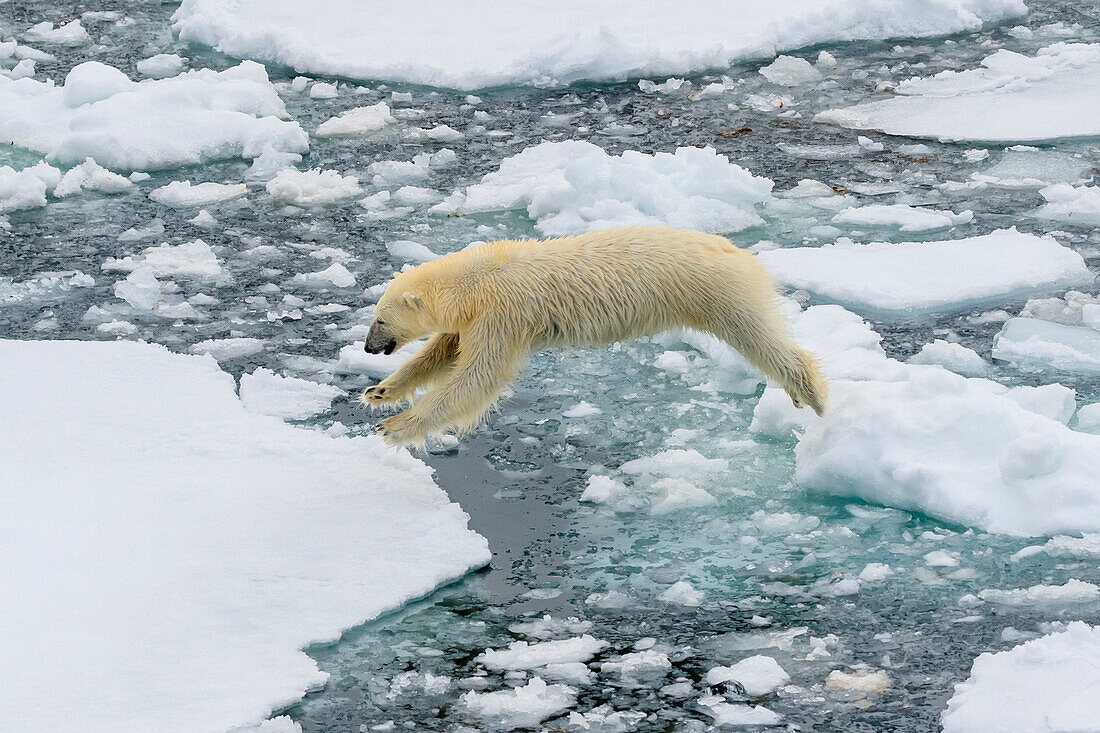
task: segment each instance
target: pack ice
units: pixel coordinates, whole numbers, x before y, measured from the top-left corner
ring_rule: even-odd
[[[869,129],[897,135],[933,138],[945,141],[1021,142],[1092,136],[1100,133],[1100,44],[1057,43],[1040,49],[1034,57],[1002,49],[984,59],[981,68],[959,72],[948,70],[927,78],[913,78],[898,84],[895,98],[820,112],[815,119],[858,129]]]
[[[764,223],[753,208],[771,199],[772,180],[755,176],[711,148],[682,147],[671,153],[647,154],[629,150],[618,156],[609,155],[601,148],[586,141],[542,142],[504,160],[497,171],[485,175],[480,182],[469,187],[459,207],[466,213],[519,209],[525,209],[539,231],[546,236],[563,236],[606,228],[635,225],[666,225],[715,233],[733,232]]]
[[[280,63],[304,72],[362,79],[380,79],[462,89],[518,84],[553,85],[585,80],[617,80],[646,75],[682,75],[713,68],[724,68],[741,59],[773,57],[777,52],[830,41],[925,36],[970,30],[1027,12],[1021,0],[940,0],[933,4],[884,3],[873,0],[783,0],[769,3],[698,0],[671,2],[563,0],[553,3],[523,0],[503,5],[495,0],[471,0],[458,7],[441,0],[419,0],[383,5],[344,0],[302,3],[291,0],[184,0],[172,18],[181,40],[206,44],[233,56]]]
[[[408,455],[387,451],[376,438],[333,438],[246,410],[234,393],[234,381],[208,356],[173,355],[161,346],[130,342],[0,341],[0,408],[5,416],[0,452],[0,527],[5,549],[0,556],[0,625],[5,629],[0,664],[6,692],[0,728],[46,733],[78,727],[85,731],[221,732],[255,726],[327,679],[302,649],[308,644],[336,639],[344,630],[391,610],[490,560],[485,540],[467,528],[468,516],[433,484],[430,468]],[[59,673],[66,691],[58,696]]]
[[[857,244],[845,239],[820,247],[799,247],[758,252],[757,256],[783,284],[808,290],[821,299],[837,302],[862,313],[883,317],[915,316],[964,310],[986,303],[1094,282],[1094,277],[1080,255],[1051,238],[1022,233],[1014,228],[963,239],[920,243],[883,243]]]
[[[146,170],[170,168],[223,158],[259,156],[268,145],[280,151],[300,153],[308,151],[308,137],[297,123],[286,119],[287,112],[261,65],[248,61],[219,73],[209,69],[191,71],[172,78],[134,82],[118,69],[92,60],[75,66],[67,75],[63,87],[29,78],[13,80],[0,75],[0,140],[45,154],[47,159],[65,165],[83,163],[88,156],[111,170]]]

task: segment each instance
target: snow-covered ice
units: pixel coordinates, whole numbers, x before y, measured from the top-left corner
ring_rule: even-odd
[[[937,339],[932,342],[924,345],[919,352],[908,359],[909,363],[918,364],[937,364],[949,370],[965,376],[985,376],[991,371],[992,366],[973,350],[959,344],[950,342],[941,339]]]
[[[1100,374],[1100,330],[1086,326],[1072,326],[1035,319],[1017,317],[1007,321],[995,338],[992,353],[994,359],[1006,361],[1018,366],[1091,374]]]
[[[783,284],[810,291],[822,299],[833,301],[862,312],[883,316],[913,316],[964,310],[1044,290],[1049,291],[1093,282],[1094,278],[1080,255],[1051,238],[1022,233],[1011,229],[963,239],[920,243],[882,243],[858,244],[842,239],[831,245],[768,250],[756,255]]]
[[[339,200],[356,196],[363,192],[355,175],[341,175],[338,171],[317,169],[304,171],[300,171],[293,168],[286,168],[279,171],[266,185],[267,192],[276,200],[282,203],[302,207],[318,206],[332,203]]]
[[[1074,620],[1062,630],[1024,643],[1004,652],[983,654],[975,659],[968,679],[957,685],[942,717],[943,733],[985,733],[996,730],[1011,731],[1015,733],[1052,733],[1095,730],[1100,716],[1100,695],[1095,694],[1100,682],[1100,628]]]
[[[581,636],[567,639],[538,642],[533,644],[523,641],[515,641],[507,649],[499,650],[488,649],[474,660],[493,671],[512,670],[530,670],[552,664],[561,664],[575,662],[586,662],[609,645],[605,642],[586,634]]]
[[[760,697],[771,693],[781,686],[790,681],[790,677],[772,657],[761,655],[756,655],[742,660],[730,666],[721,666],[710,669],[704,677],[704,682],[711,686],[735,681],[749,697]]]
[[[471,690],[463,695],[462,702],[470,713],[485,720],[495,727],[507,730],[518,728],[532,728],[545,719],[565,711],[576,703],[576,690],[566,685],[547,684],[542,678],[535,676],[525,685],[514,689],[483,693]]]
[[[231,337],[233,338],[213,339],[205,340],[192,345],[189,349],[190,354],[207,354],[220,362],[243,358],[259,353],[265,348],[265,342],[261,339],[250,337]]]
[[[319,125],[314,134],[319,137],[329,137],[371,134],[397,121],[392,114],[389,106],[384,102],[379,102],[374,105],[354,108],[341,113]]]
[[[909,206],[904,204],[873,204],[845,209],[834,216],[831,222],[838,224],[861,226],[895,226],[905,232],[919,232],[952,227],[958,224],[970,222],[973,218],[972,211],[964,211],[958,214],[948,210],[933,209]]]
[[[0,139],[47,155],[47,159],[64,165],[77,164],[90,157],[111,170],[148,170],[176,167],[220,158],[257,157],[267,144],[284,151],[300,153],[308,151],[308,136],[296,122],[286,120],[287,112],[261,65],[247,61],[221,72],[205,69],[188,72],[169,79],[134,82],[117,69],[93,60],[72,67],[61,86],[28,78],[15,80],[0,76]]]
[[[1035,218],[1050,220],[1083,227],[1091,227],[1100,226],[1100,186],[1084,186],[1076,187],[1066,184],[1059,184],[1044,188],[1040,192],[1047,203],[1030,213]]]
[[[0,522],[6,546],[0,565],[5,587],[21,589],[0,599],[6,641],[0,652],[0,672],[9,693],[4,714],[24,731],[91,730],[210,731],[257,725],[327,677],[301,649],[393,609],[490,560],[485,540],[467,529],[467,516],[433,484],[430,469],[411,456],[388,451],[377,438],[333,438],[248,412],[235,395],[233,380],[208,357],[173,355],[160,346],[126,342],[0,341],[0,402],[5,416]],[[57,695],[58,673],[65,675],[65,695]]]
[[[897,84],[898,97],[819,113],[816,119],[858,129],[871,129],[892,134],[952,141],[1021,142],[1100,135],[1100,117],[1095,113],[1100,106],[1100,44],[1058,43],[1040,49],[1034,57],[1002,49],[983,59],[981,68],[958,72],[949,70],[931,77],[910,79]]]
[[[132,272],[140,267],[148,267],[156,277],[183,276],[217,279],[224,275],[222,263],[210,246],[200,238],[191,242],[175,245],[164,244],[144,249],[140,254],[117,259],[109,257],[102,265],[103,271],[115,271]]]
[[[376,79],[467,89],[514,84],[566,84],[581,80],[616,80],[649,75],[677,76],[709,69],[724,69],[732,63],[829,41],[925,36],[969,30],[1025,13],[1019,0],[942,0],[933,5],[911,6],[867,0],[787,0],[765,4],[743,3],[733,8],[716,0],[694,0],[688,3],[597,2],[566,0],[549,5],[529,0],[502,6],[492,0],[466,2],[459,17],[438,0],[416,0],[389,7],[365,6],[353,0],[330,0],[308,6],[286,0],[242,0],[229,6],[217,0],[185,0],[173,16],[181,40],[206,44],[232,56],[276,62],[304,72],[370,80]]]
[[[21,210],[43,207],[47,204],[46,194],[57,186],[62,176],[60,170],[41,163],[34,166],[17,170],[9,166],[0,166],[0,214]]]
[[[500,168],[466,190],[462,210],[468,213],[504,210],[525,209],[540,233],[550,236],[562,236],[618,226],[661,224],[716,233],[730,233],[763,223],[754,208],[771,198],[772,181],[754,175],[711,148],[680,147],[673,153],[644,154],[633,150],[614,157],[592,143],[581,141],[543,142],[501,162]]]
[[[282,376],[266,368],[259,368],[253,372],[241,375],[238,395],[246,409],[256,413],[291,420],[304,420],[328,409],[333,400],[345,393],[336,387],[299,378]]]
[[[193,184],[189,180],[173,182],[149,192],[149,198],[161,204],[175,208],[180,208],[196,206],[204,206],[241,197],[247,193],[247,186],[243,184],[224,184],[213,182],[208,182]]]

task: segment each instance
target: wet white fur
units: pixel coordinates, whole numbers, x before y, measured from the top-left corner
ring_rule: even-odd
[[[391,445],[421,445],[428,434],[471,429],[492,408],[505,386],[517,377],[531,351],[557,346],[576,347],[604,345],[681,326],[709,332],[729,343],[787,391],[796,405],[808,405],[820,414],[825,408],[827,386],[812,355],[791,342],[786,322],[776,307],[776,286],[757,259],[720,237],[664,227],[629,227],[548,240],[498,241],[464,250],[397,275],[379,302],[371,328],[401,344],[435,333],[423,349],[389,377],[363,393],[362,402],[375,406],[411,399],[417,388],[435,387],[406,411],[380,422],[379,430]]]

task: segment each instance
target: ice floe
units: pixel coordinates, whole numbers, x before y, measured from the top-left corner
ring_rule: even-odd
[[[735,682],[749,697],[760,697],[772,693],[779,687],[790,681],[790,676],[771,656],[757,655],[742,660],[730,666],[721,666],[710,669],[706,674],[703,681],[707,684],[713,686],[725,683]]]
[[[1061,222],[1083,227],[1091,227],[1100,226],[1100,186],[1088,186],[1074,187],[1067,184],[1059,184],[1042,189],[1040,193],[1047,203],[1030,213],[1035,218]]]
[[[0,406],[7,419],[0,482],[0,529],[6,539],[0,574],[18,586],[0,605],[7,638],[0,652],[0,673],[10,694],[5,713],[30,732],[80,727],[97,730],[211,731],[254,726],[324,682],[327,676],[302,649],[309,644],[337,639],[343,631],[402,605],[490,560],[485,540],[467,528],[468,517],[433,484],[430,468],[408,455],[391,452],[376,438],[332,438],[247,411],[235,395],[233,379],[207,357],[175,355],[160,346],[128,342],[0,341]],[[57,696],[58,669],[66,674],[66,694]]]
[[[266,190],[277,201],[294,206],[307,207],[329,204],[342,199],[357,196],[363,192],[355,175],[345,176],[334,170],[314,170],[300,171],[293,168],[286,168],[278,171],[266,185]]]
[[[246,409],[259,414],[292,420],[303,420],[327,410],[334,399],[344,394],[343,390],[333,386],[294,377],[281,376],[264,367],[241,376],[239,388],[240,398]]]
[[[259,353],[265,348],[264,340],[253,337],[233,337],[229,338],[204,340],[193,345],[188,349],[191,354],[207,354],[220,362],[243,358]]]
[[[958,224],[967,223],[973,220],[973,213],[968,210],[957,214],[952,211],[917,207],[901,204],[886,205],[881,203],[845,209],[834,216],[831,221],[835,224],[863,226],[895,226],[906,232],[919,232],[952,227]]]
[[[1100,59],[1100,44],[1057,43],[1040,49],[1034,57],[1002,49],[983,59],[981,68],[958,72],[948,70],[931,77],[909,79],[897,85],[898,97],[819,113],[816,119],[858,129],[873,129],[891,134],[933,138],[945,141],[1023,142],[1100,135]]]
[[[661,224],[716,233],[731,233],[763,223],[754,209],[771,198],[772,181],[757,177],[711,148],[680,147],[673,153],[647,154],[631,150],[614,157],[592,143],[581,141],[543,142],[503,161],[497,171],[485,175],[480,182],[468,188],[461,209],[467,213],[503,210],[525,209],[543,235],[562,236],[616,226]]]
[[[9,166],[0,166],[0,214],[21,210],[43,207],[47,204],[46,194],[57,186],[62,176],[61,171],[43,162],[34,166],[16,170]]]
[[[158,203],[175,208],[182,208],[194,206],[204,206],[241,197],[247,193],[247,188],[245,184],[222,184],[214,182],[208,182],[193,184],[189,181],[176,181],[155,189],[149,193],[149,198]]]
[[[175,276],[188,276],[215,279],[223,278],[225,274],[220,260],[209,245],[199,238],[191,242],[175,245],[165,244],[145,249],[139,254],[118,259],[108,258],[102,265],[103,271],[115,271],[132,272],[142,266],[149,268],[156,277]]]
[[[350,109],[322,123],[316,130],[314,134],[319,137],[329,137],[371,134],[397,121],[392,115],[389,106],[384,102],[379,102],[374,105]]]
[[[1062,630],[1024,643],[1004,652],[983,654],[975,659],[968,679],[957,685],[942,717],[943,733],[985,733],[996,729],[1017,733],[1051,733],[1093,730],[1100,719],[1100,695],[1095,694],[1100,682],[1100,629],[1075,620]]]
[[[300,153],[308,151],[308,137],[296,122],[286,120],[286,110],[261,65],[249,61],[221,72],[204,69],[161,80],[131,81],[122,71],[99,62],[91,61],[74,66],[60,87],[28,78],[15,80],[0,76],[0,140],[43,153],[48,160],[67,165],[79,163],[90,157],[111,170],[146,170],[176,167],[221,158],[256,158],[267,145],[286,151]]]
[[[513,84],[565,84],[581,80],[616,80],[649,75],[680,76],[746,59],[771,57],[777,52],[831,41],[925,36],[970,30],[1026,12],[1019,0],[946,0],[930,5],[883,4],[869,0],[798,0],[738,6],[735,12],[717,0],[662,4],[565,1],[549,5],[527,0],[502,7],[492,0],[466,2],[459,18],[440,0],[415,0],[384,8],[365,6],[353,0],[331,0],[306,6],[289,0],[245,0],[228,5],[218,0],[185,0],[173,16],[175,29],[183,41],[204,43],[230,55],[279,63],[306,72],[369,80],[379,79],[466,89]]]
[[[808,290],[822,299],[838,302],[863,313],[897,317],[964,310],[1044,290],[1052,290],[1090,283],[1095,279],[1080,255],[1051,238],[1022,233],[1012,229],[956,240],[919,243],[881,243],[857,244],[843,238],[832,245],[769,250],[756,255],[784,285]]]
[[[577,695],[575,689],[566,685],[547,684],[541,677],[532,677],[526,685],[509,690],[490,692],[469,691],[462,696],[461,701],[470,713],[492,723],[496,727],[508,730],[519,728],[532,728],[545,719],[563,712],[575,704]]]
[[[1093,374],[1100,374],[1100,330],[1086,326],[1072,326],[1030,318],[1012,318],[1006,322],[995,338],[992,353],[994,359],[1006,361],[1018,366],[1042,369]]]

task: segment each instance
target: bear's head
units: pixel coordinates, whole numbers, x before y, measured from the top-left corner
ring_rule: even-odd
[[[388,355],[410,342],[436,332],[438,327],[426,303],[420,278],[416,277],[415,270],[397,274],[377,304],[374,313],[374,317],[365,341],[365,351],[374,354],[383,353]]]

